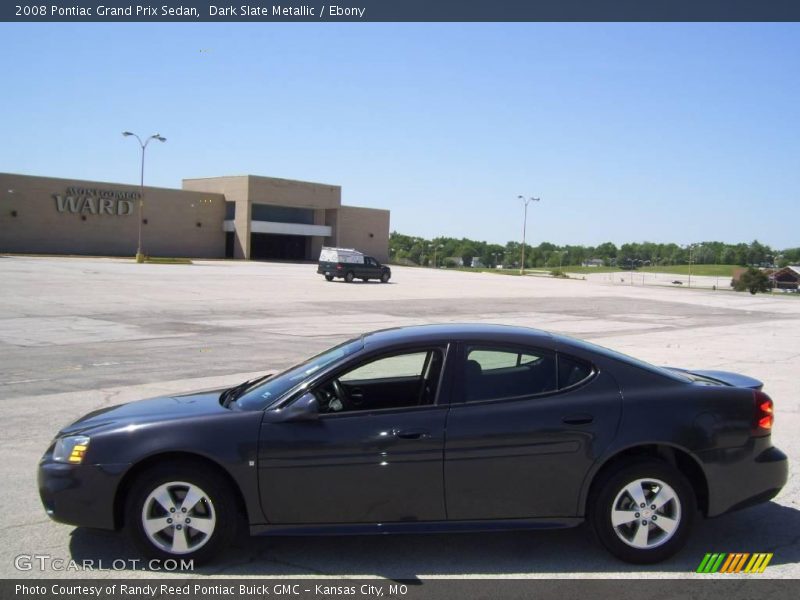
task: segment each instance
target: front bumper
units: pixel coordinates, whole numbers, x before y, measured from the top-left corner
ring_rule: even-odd
[[[703,463],[708,483],[708,516],[712,517],[768,501],[777,495],[786,483],[788,478],[788,457],[780,450],[772,446],[769,437],[752,439],[750,443],[741,448],[716,450],[700,453],[699,457]]]
[[[74,465],[57,462],[45,457],[39,465],[37,478],[40,498],[48,515],[56,521],[80,527],[107,529],[116,529],[115,509],[115,497],[121,477],[130,465]]]

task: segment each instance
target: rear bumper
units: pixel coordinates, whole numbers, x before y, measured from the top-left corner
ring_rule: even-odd
[[[332,268],[326,268],[322,266],[318,266],[317,274],[324,275],[329,275],[335,277],[343,277],[345,272]]]
[[[40,498],[48,515],[56,521],[76,526],[105,529],[114,529],[116,525],[114,511],[115,497],[119,480],[130,465],[75,465],[60,463],[45,459],[40,463],[37,476]]]
[[[770,446],[770,438],[758,438],[742,448],[709,451],[699,455],[704,465],[709,489],[708,516],[712,517],[768,501],[778,494],[788,480],[788,458],[780,449]]]

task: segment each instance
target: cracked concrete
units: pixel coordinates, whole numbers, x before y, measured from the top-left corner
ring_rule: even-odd
[[[136,558],[136,554],[121,535],[76,529],[44,519],[36,488],[36,463],[58,429],[91,410],[144,397],[229,385],[285,366],[363,331],[414,323],[479,321],[534,326],[584,338],[658,364],[739,371],[761,379],[775,401],[777,418],[774,440],[792,459],[790,483],[772,503],[699,524],[687,548],[678,557],[661,565],[634,567],[617,562],[589,541],[583,529],[547,532],[320,538],[257,538],[240,540],[221,561],[194,574],[205,576],[326,576],[407,578],[454,577],[690,577],[706,551],[776,552],[764,576],[800,578],[800,485],[797,478],[800,455],[797,375],[800,369],[800,298],[759,296],[675,287],[617,285],[599,276],[582,281],[395,268],[391,285],[328,283],[309,265],[210,261],[187,265],[141,265],[115,259],[4,257],[0,262],[0,412],[7,434],[0,439],[0,453],[3,457],[0,534],[0,577],[16,577],[12,558],[21,553],[44,552],[67,559]],[[44,577],[149,577],[153,572],[130,570],[119,572],[26,574]]]

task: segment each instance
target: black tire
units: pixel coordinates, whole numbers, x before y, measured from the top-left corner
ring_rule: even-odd
[[[637,564],[649,564],[663,561],[678,552],[687,542],[697,510],[695,494],[689,482],[676,468],[666,462],[655,460],[639,460],[626,463],[603,475],[593,488],[587,508],[587,514],[593,531],[600,542],[611,554],[626,562]],[[632,496],[641,490],[645,506],[636,506]],[[658,497],[661,492],[672,499],[661,505]],[[612,521],[612,512],[617,509],[617,526]],[[639,516],[627,521],[633,515]]]
[[[333,281],[334,277],[335,276],[330,275],[326,275],[325,278],[328,282],[329,282]]]
[[[197,564],[205,563],[233,541],[243,522],[243,516],[229,485],[205,466],[192,463],[172,463],[159,466],[145,472],[133,483],[127,496],[125,510],[125,528],[134,543],[145,556],[160,559],[191,559]],[[146,532],[144,524],[146,513],[152,522],[170,518],[183,523],[182,525],[169,525],[151,535]],[[158,490],[166,488],[174,506],[174,511],[169,511],[151,496]],[[181,506],[190,491],[185,484],[192,486],[193,491],[202,493],[202,498],[185,512]],[[179,527],[182,532],[182,539],[187,546],[174,551]],[[192,519],[195,525],[205,521],[204,529],[210,526],[210,534],[193,528]]]
[[[362,281],[366,283],[370,282],[369,281],[369,278],[362,278]]]
[[[382,274],[380,280],[382,283],[386,283],[389,281],[390,277],[391,276],[387,273],[385,272],[383,273]]]
[[[345,281],[348,283],[352,283],[354,279],[354,273],[351,271],[347,271],[345,275]]]

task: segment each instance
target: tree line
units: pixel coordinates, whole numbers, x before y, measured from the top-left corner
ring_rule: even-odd
[[[609,241],[596,246],[568,245],[560,246],[545,241],[535,246],[525,245],[525,268],[556,268],[569,265],[580,265],[591,260],[601,261],[604,266],[626,268],[644,266],[663,266],[687,264],[723,264],[747,266],[783,266],[800,263],[800,247],[778,250],[754,240],[750,243],[728,244],[721,242],[704,242],[683,246],[673,243],[664,244],[648,242],[622,244],[618,247]],[[503,245],[462,238],[438,237],[431,240],[392,232],[389,239],[390,259],[395,262],[425,266],[454,266],[459,263],[465,266],[476,266],[520,268],[521,243],[510,241]]]

